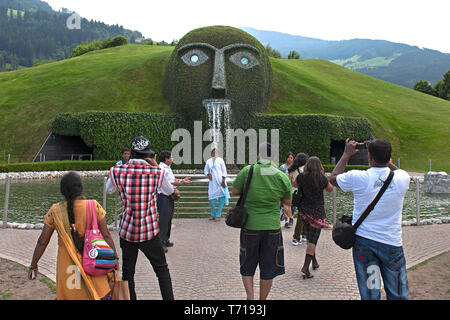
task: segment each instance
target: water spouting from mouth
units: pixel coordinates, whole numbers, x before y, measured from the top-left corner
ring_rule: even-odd
[[[208,125],[211,130],[211,141],[214,143],[219,143],[219,139],[220,134],[223,120],[224,129],[231,129],[230,125],[231,117],[231,101],[227,99],[203,99],[203,104],[207,111],[208,117]]]

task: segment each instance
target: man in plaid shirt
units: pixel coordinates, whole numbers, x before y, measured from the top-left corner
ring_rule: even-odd
[[[118,189],[124,205],[119,227],[120,244],[122,251],[122,279],[128,281],[131,301],[136,299],[134,279],[135,267],[139,249],[143,252],[152,265],[158,279],[163,300],[173,300],[173,293],[171,279],[163,247],[159,238],[159,231],[157,218],[156,201],[157,190],[164,184],[164,172],[158,165],[155,159],[149,156],[155,153],[150,149],[151,145],[149,140],[142,135],[133,139],[131,143],[131,158],[128,163],[114,166],[110,170],[110,178],[107,184],[107,193],[113,193]]]

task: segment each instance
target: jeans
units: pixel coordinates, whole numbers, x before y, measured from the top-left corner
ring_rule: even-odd
[[[355,243],[353,249],[353,257],[356,275],[360,294],[362,300],[380,300],[381,278],[382,278],[386,294],[387,300],[398,300],[402,299],[407,300],[409,290],[406,269],[406,261],[402,247],[397,247],[382,243],[358,236],[356,236]]]
[[[170,197],[160,193],[157,197],[157,207],[159,214],[159,219],[158,224],[160,232],[159,234],[161,241],[164,247],[170,239],[171,231],[172,220],[174,213],[174,200]]]
[[[120,239],[120,246],[122,250],[122,279],[128,281],[130,296],[130,300],[136,300],[134,277],[135,273],[135,268],[139,250],[142,251],[150,262],[158,279],[163,301],[164,300],[172,300],[174,299],[171,279],[164,251],[158,234],[150,240],[143,242],[129,242],[121,238]]]
[[[216,199],[213,199],[209,200],[209,202],[211,210],[211,216],[214,217],[220,218],[221,216],[222,209],[225,203],[225,202],[226,199],[225,196],[218,198],[218,208],[216,213],[215,208]]]

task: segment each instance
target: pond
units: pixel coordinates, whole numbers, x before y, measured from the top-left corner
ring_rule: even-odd
[[[11,182],[9,203],[8,210],[8,222],[31,223],[35,224],[40,223],[52,204],[64,200],[59,190],[60,179],[43,179],[41,180],[19,180]],[[421,219],[437,218],[450,216],[450,195],[428,195],[420,191],[420,209]],[[83,178],[85,194],[90,199],[96,199],[101,205],[103,201],[103,185],[104,181],[103,177],[91,178]],[[411,183],[405,198],[403,212],[403,220],[410,220],[416,218],[416,188],[414,183]],[[345,193],[337,188],[336,197],[337,216],[338,218],[344,214],[351,215],[353,203],[353,197],[351,193]],[[112,223],[114,219],[114,213],[116,194],[107,195],[107,220],[108,224]],[[332,216],[333,211],[332,194],[326,192],[325,197],[327,215],[330,223],[333,221]],[[3,220],[3,215],[5,196],[5,181],[0,181],[0,220]]]

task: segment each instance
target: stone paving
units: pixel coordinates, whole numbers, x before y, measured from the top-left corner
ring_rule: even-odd
[[[239,271],[239,230],[227,227],[223,221],[215,222],[204,219],[174,219],[171,239],[176,245],[166,254],[171,274],[175,299],[191,300],[242,300],[246,298]],[[315,278],[306,280],[301,279],[300,269],[304,259],[306,245],[292,246],[291,241],[294,228],[286,229],[282,227],[284,241],[286,273],[274,279],[269,299],[285,300],[320,299],[350,300],[359,298],[353,266],[351,250],[344,250],[335,245],[331,238],[331,230],[323,230],[317,246],[317,256],[320,268],[313,272]],[[443,252],[450,250],[450,224],[414,226],[403,227],[403,239],[408,268]],[[0,229],[0,257],[28,266],[37,240],[41,230]],[[144,255],[140,252],[136,268],[136,290],[138,299],[160,300],[161,296],[156,276]],[[39,263],[40,272],[54,281],[56,276],[57,237],[55,232],[47,249]],[[255,276],[255,297],[259,296],[259,270]],[[120,255],[119,243],[117,231],[111,231]]]

